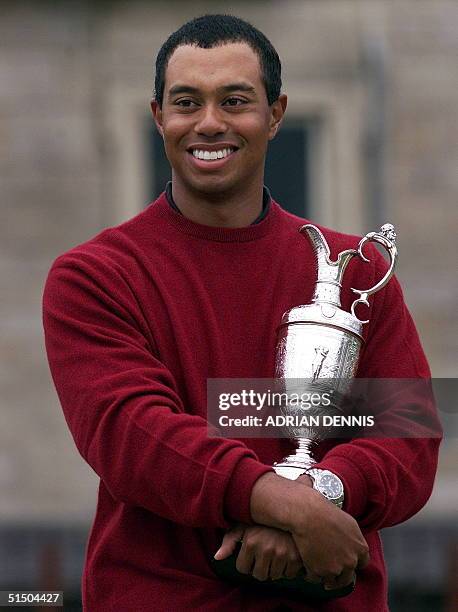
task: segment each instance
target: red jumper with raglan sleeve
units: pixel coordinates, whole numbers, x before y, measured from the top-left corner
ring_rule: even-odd
[[[196,611],[270,611],[283,604],[294,610],[318,609],[327,611],[386,610],[386,576],[378,529],[404,521],[423,506],[431,492],[437,461],[438,439],[358,439],[322,449],[319,466],[329,468],[344,480],[346,499],[344,509],[358,519],[370,547],[370,566],[359,573],[356,590],[350,596],[314,607],[279,596],[261,596],[225,583],[215,577],[208,562],[220,544],[225,529],[237,521],[250,523],[250,495],[255,481],[292,448],[286,439],[232,440],[207,436],[206,379],[211,378],[272,378],[277,326],[287,308],[310,302],[316,278],[315,260],[309,243],[297,230],[306,221],[287,213],[274,201],[261,223],[238,229],[207,227],[193,222],[171,209],[164,194],[131,221],[110,229],[59,257],[51,268],[44,292],[44,323],[47,352],[54,382],[70,429],[79,451],[100,478],[98,506],[88,544],[83,580],[83,604],[88,612]],[[428,378],[429,369],[396,279],[372,298],[359,377]],[[349,287],[368,287],[384,274],[387,265],[374,248],[371,265],[355,259],[348,266],[341,296],[346,310],[353,299]],[[321,228],[331,247],[332,255],[357,245],[358,239]]]

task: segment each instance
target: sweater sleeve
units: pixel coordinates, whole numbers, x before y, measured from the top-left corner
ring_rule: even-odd
[[[434,403],[419,398],[415,408],[421,416],[420,421],[427,424],[425,436],[412,437],[360,438],[336,446],[327,453],[317,467],[330,470],[339,476],[344,484],[345,496],[344,509],[357,519],[361,526],[369,530],[392,526],[406,520],[421,509],[431,494],[437,467],[438,451],[441,435],[441,429]],[[413,322],[404,301],[399,283],[394,276],[374,304],[366,343],[361,355],[358,377],[363,378],[409,379],[430,377],[430,371]],[[393,433],[396,426],[394,419],[398,419],[400,424],[399,430],[405,432],[406,417],[413,406],[396,405],[389,412],[390,428]],[[374,250],[376,278],[381,278],[386,270],[385,260]]]
[[[128,283],[114,266],[85,254],[67,255],[55,261],[46,282],[43,300],[43,314],[46,346],[51,372],[65,416],[79,452],[103,481],[113,497],[128,504],[140,506],[174,522],[194,527],[203,526],[227,527],[231,521],[251,522],[249,507],[251,490],[256,480],[271,468],[259,462],[255,454],[240,442],[208,436],[206,419],[186,413],[171,373],[158,359],[142,324],[141,309]]]

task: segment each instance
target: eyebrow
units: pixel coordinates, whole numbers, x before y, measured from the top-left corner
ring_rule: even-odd
[[[255,88],[247,83],[240,82],[238,83],[233,83],[217,88],[218,92],[226,93],[230,93],[236,91],[242,91],[248,93],[256,94]],[[169,98],[175,95],[185,93],[196,94],[200,93],[200,89],[184,84],[180,84],[172,87],[169,91]]]

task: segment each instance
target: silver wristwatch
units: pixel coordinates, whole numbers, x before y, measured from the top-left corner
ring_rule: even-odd
[[[344,489],[343,484],[340,478],[330,471],[328,470],[316,468],[310,468],[305,473],[312,478],[313,488],[322,494],[326,498],[340,508],[342,508],[344,500]]]

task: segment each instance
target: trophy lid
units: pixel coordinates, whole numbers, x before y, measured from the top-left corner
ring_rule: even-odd
[[[363,322],[334,304],[322,302],[297,306],[285,312],[280,323],[280,327],[291,324],[318,325],[339,329],[357,336],[359,340],[363,341],[363,337],[362,333],[363,327]]]

